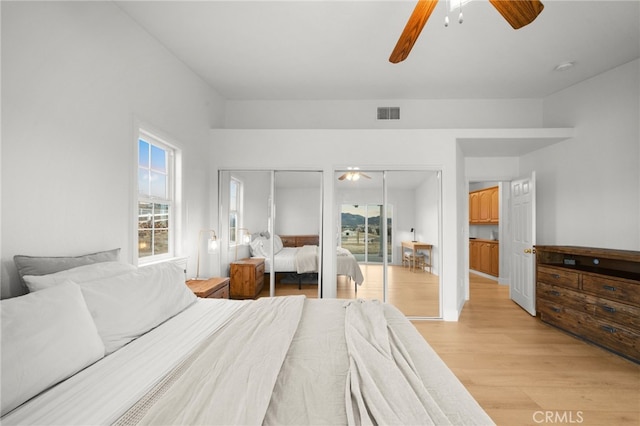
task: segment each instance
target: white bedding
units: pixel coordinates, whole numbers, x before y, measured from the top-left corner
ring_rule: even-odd
[[[217,299],[198,299],[197,302],[178,315],[141,337],[53,388],[43,393],[9,413],[0,420],[3,425],[49,424],[68,425],[88,425],[111,424],[115,421],[176,365],[190,353],[204,339],[226,323],[238,309],[248,302]]]
[[[348,424],[357,409],[359,418],[366,412],[376,424],[411,421],[460,424],[492,424],[491,420],[405,317],[393,306],[366,302],[375,315],[350,312],[346,305],[358,307],[361,302],[307,299],[299,295],[255,301],[237,301],[217,299],[201,299],[175,317],[64,382],[28,402],[2,418],[2,424],[111,424],[120,419],[126,424],[139,422],[140,418],[121,416],[168,374],[178,375],[150,406],[149,415],[141,424],[191,424],[195,422],[226,424]],[[419,389],[420,399],[429,403],[419,403],[418,417],[391,418],[389,413],[406,406],[405,396],[413,392],[410,388]],[[365,399],[358,399],[358,394],[366,395],[372,392],[378,397],[377,405],[389,405],[375,411]],[[380,363],[378,351],[401,360],[398,367],[394,363]],[[388,381],[385,375],[397,367],[404,373]],[[397,398],[399,386],[404,388],[402,401]],[[401,376],[412,377],[408,388]],[[186,366],[171,374],[173,366]],[[301,313],[296,312],[301,302],[304,306]],[[187,409],[180,409],[187,403],[192,405]]]
[[[298,273],[317,272],[317,254],[318,246],[305,246],[303,247],[284,247],[274,256],[275,272],[293,272]],[[359,285],[363,283],[364,277],[357,261],[351,252],[341,247],[336,247],[337,269],[337,275],[344,275],[349,277]],[[312,249],[317,253],[314,261],[310,262],[306,255],[302,263],[297,256],[300,251],[307,252]],[[270,257],[265,257],[265,272],[270,273],[272,270]],[[311,266],[312,263],[315,267]]]

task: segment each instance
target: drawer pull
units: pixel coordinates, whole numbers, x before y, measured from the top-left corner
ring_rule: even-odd
[[[558,274],[552,274],[551,276],[555,279],[560,279],[560,275]]]
[[[560,296],[560,292],[553,290],[549,292],[551,293],[550,294],[554,296]]]
[[[602,306],[602,309],[606,311],[611,313],[615,313],[616,311],[617,310],[613,307],[607,306]]]
[[[603,289],[607,290],[608,291],[612,291],[612,292],[616,291],[616,287],[611,286],[607,285],[603,285]]]
[[[553,307],[550,308],[554,311],[554,312],[559,313],[561,312],[561,308]]]
[[[606,326],[604,325],[600,327],[602,328],[601,329],[609,333],[615,333],[617,331],[616,328],[610,326]]]

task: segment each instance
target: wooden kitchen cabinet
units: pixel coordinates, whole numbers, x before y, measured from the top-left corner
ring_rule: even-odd
[[[470,224],[499,224],[499,186],[474,191],[469,193],[469,220]]]
[[[470,242],[470,247],[469,251],[470,263],[469,265],[470,269],[490,275],[498,277],[499,275],[499,242],[491,240],[472,239]]]

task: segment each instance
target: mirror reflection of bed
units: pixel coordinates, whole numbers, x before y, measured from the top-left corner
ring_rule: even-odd
[[[336,235],[337,251],[333,269],[337,270],[341,250],[345,250],[355,257],[363,284],[357,286],[353,276],[338,273],[335,280],[323,277],[322,290],[325,295],[329,286],[336,285],[335,296],[339,298],[360,298],[384,300],[386,283],[386,299],[410,317],[440,317],[440,201],[439,171],[366,171],[370,178],[354,181],[337,179],[344,173],[335,171],[333,210],[338,231]],[[268,230],[282,240],[282,245],[296,247],[324,244],[320,239],[326,208],[323,204],[323,173],[319,171],[231,171],[221,173],[221,218],[228,217],[224,189],[231,175],[244,183],[245,208],[243,220],[238,226],[250,229],[253,237]],[[313,272],[298,274],[293,267],[272,273],[266,261],[264,285],[258,297],[303,294],[311,298],[319,297],[318,275]],[[433,245],[433,252],[419,254],[428,256],[430,267],[412,269],[403,264],[403,252],[402,241],[417,239]],[[242,257],[258,256],[248,245],[235,247],[236,256],[230,247],[226,254],[227,263]],[[273,275],[273,294],[270,284]],[[382,234],[386,228],[386,239]]]

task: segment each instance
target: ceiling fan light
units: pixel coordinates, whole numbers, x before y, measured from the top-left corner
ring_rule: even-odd
[[[360,174],[356,172],[356,173],[353,174],[352,179],[354,181],[356,181],[360,179]]]

